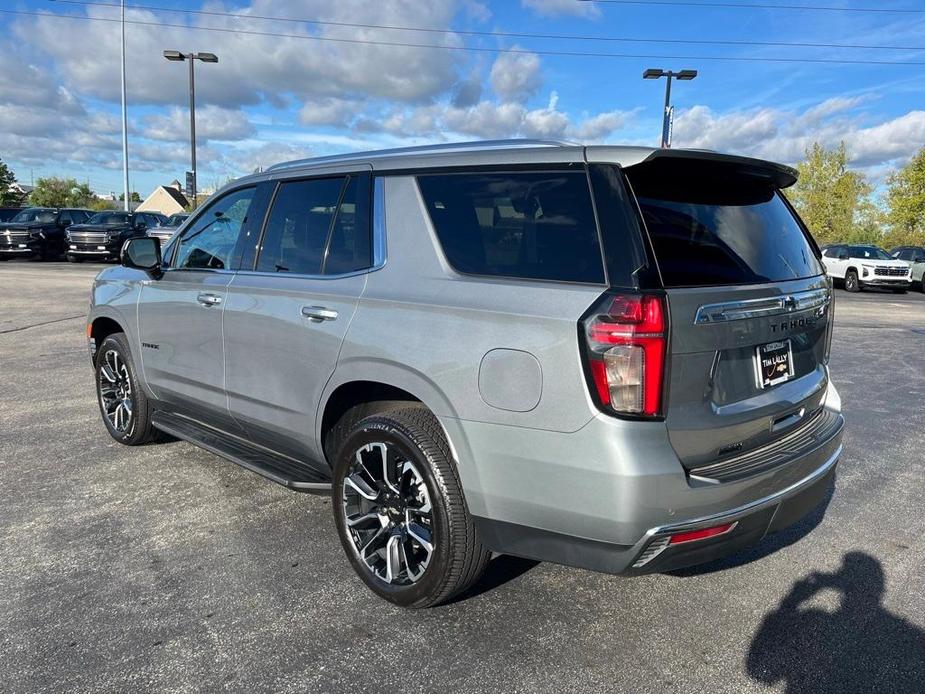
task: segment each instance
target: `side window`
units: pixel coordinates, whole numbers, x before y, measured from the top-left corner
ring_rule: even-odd
[[[280,185],[267,222],[256,270],[262,272],[284,272],[309,275],[340,274],[363,269],[370,266],[370,245],[368,215],[369,179],[366,175],[352,176],[282,182]]]
[[[284,182],[280,185],[268,219],[256,269],[261,272],[287,272],[297,274],[320,274],[329,232],[346,178],[325,178],[319,179]]]
[[[63,226],[71,225],[75,223],[75,221],[72,217],[70,211],[65,211],[60,214],[59,219],[59,224]]]
[[[234,266],[232,261],[240,233],[247,220],[248,215],[255,192],[255,188],[251,187],[230,192],[209,205],[185,231],[182,238],[178,240],[178,247],[172,264],[175,269],[230,269]]]
[[[470,173],[423,175],[417,179],[431,221],[449,263],[459,272],[486,275],[591,283],[604,283],[602,256],[587,177],[584,171],[563,171],[514,173],[474,172]]]
[[[322,269],[323,274],[330,275],[342,274],[362,270],[371,266],[371,252],[369,214],[369,176],[350,176],[343,194],[331,232],[324,263]]]

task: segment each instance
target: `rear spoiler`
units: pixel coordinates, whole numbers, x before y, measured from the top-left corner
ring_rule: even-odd
[[[713,166],[726,172],[732,170],[738,175],[766,180],[775,187],[781,189],[789,187],[796,183],[799,173],[791,167],[764,160],[733,155],[723,154],[707,150],[679,149],[660,149],[654,151],[639,163],[626,167],[629,172],[638,167],[658,166],[669,161],[681,165],[696,165],[699,173]]]

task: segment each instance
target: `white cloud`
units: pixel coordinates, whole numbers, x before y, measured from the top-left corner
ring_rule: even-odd
[[[326,98],[322,99],[312,99],[305,102],[299,112],[299,121],[306,125],[320,125],[347,126],[362,110],[363,106],[362,102],[335,98]]]
[[[873,125],[865,115],[852,115],[849,110],[858,104],[854,99],[829,99],[802,111],[766,108],[718,113],[701,104],[678,113],[675,119],[673,145],[677,147],[703,148],[748,155],[793,164],[802,159],[808,146],[817,141],[829,147],[845,141],[853,165],[865,169],[874,177],[884,170],[884,164],[903,164],[925,141],[925,111],[914,111]]]
[[[190,28],[160,28],[159,22],[181,23],[179,15],[160,15],[143,9],[128,9],[127,19],[152,25],[128,25],[128,92],[134,103],[182,103],[186,90],[186,66],[168,62],[161,55],[165,48],[196,46],[219,55],[219,65],[197,64],[197,97],[201,102],[233,107],[266,101],[283,107],[291,97],[302,98],[324,96],[347,97],[361,95],[412,103],[430,100],[454,83],[465,56],[458,51],[438,51],[398,46],[359,45],[358,40],[420,41],[420,36],[407,32],[390,32],[386,38],[380,30],[328,26],[310,30],[296,23],[247,21],[230,17],[212,16],[194,19]],[[119,51],[117,25],[106,21],[86,22],[46,15],[14,23],[17,36],[37,50],[52,56],[66,86],[76,93],[109,101],[119,99]],[[447,33],[428,34],[427,43],[450,46],[462,45],[461,38],[448,29],[457,9],[455,0],[434,0],[424,3],[309,0],[282,3],[254,0],[235,13],[315,18],[353,23],[359,18],[372,24],[448,27]],[[239,31],[243,30],[345,39],[355,43],[344,43],[244,34]],[[89,7],[86,15],[98,19],[115,19],[114,8]],[[71,32],[81,38],[75,41],[61,41],[62,35]],[[193,29],[205,26],[224,29],[228,32],[210,32]]]
[[[525,101],[537,93],[542,85],[542,76],[539,56],[534,53],[501,53],[492,66],[490,74],[490,82],[495,93],[504,101]]]
[[[196,110],[197,140],[204,142],[210,140],[240,140],[250,137],[256,132],[244,111],[228,109],[212,105],[207,105]],[[144,126],[142,133],[144,138],[175,142],[186,142],[189,138],[189,110],[171,106],[166,113],[146,116],[142,119]]]
[[[282,143],[274,142],[270,143],[259,143],[233,150],[226,155],[228,175],[236,175],[242,173],[251,173],[259,168],[264,169],[271,165],[286,161],[311,157],[314,151],[308,147]]]
[[[600,10],[595,3],[578,0],[521,0],[521,4],[543,16],[550,17],[564,15],[569,15],[590,18],[597,18],[601,16]]]
[[[558,109],[558,95],[552,91],[547,107],[532,110],[517,102],[496,102],[483,100],[474,105],[463,108],[448,104],[440,104],[408,110],[395,110],[378,118],[364,118],[354,125],[358,131],[370,133],[387,133],[396,137],[450,140],[460,137],[490,139],[521,137],[563,139],[577,139],[583,141],[600,141],[616,130],[625,126],[633,116],[634,112],[613,111],[588,117],[575,121],[566,113]]]

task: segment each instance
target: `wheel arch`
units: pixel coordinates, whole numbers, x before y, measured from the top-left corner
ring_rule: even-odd
[[[97,350],[104,340],[111,335],[119,332],[126,333],[125,327],[116,319],[108,315],[98,315],[88,323],[87,334],[88,340],[91,340],[91,361],[95,360]]]
[[[357,405],[370,405],[363,413],[364,417],[393,408],[396,402],[406,402],[411,406],[422,406],[429,410],[438,420],[442,416],[456,417],[456,412],[446,397],[431,379],[403,365],[386,361],[349,360],[339,363],[323,394],[316,418],[316,434],[322,450],[329,464],[333,464],[333,453],[328,438],[343,415]],[[441,427],[455,459],[457,448],[442,423]]]

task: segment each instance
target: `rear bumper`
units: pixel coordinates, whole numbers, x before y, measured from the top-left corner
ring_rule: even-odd
[[[758,541],[768,533],[794,523],[818,505],[829,488],[842,448],[842,426],[835,427],[821,440],[779,465],[733,481],[709,484],[689,477],[671,448],[663,423],[625,422],[601,416],[571,435],[496,427],[504,431],[485,431],[484,426],[442,420],[456,452],[467,501],[484,542],[494,551],[616,574],[633,574],[667,570],[711,560]],[[668,546],[666,541],[672,534],[730,523],[738,522],[730,532],[715,538]],[[830,384],[824,406],[842,423],[838,393]]]
[[[757,543],[767,535],[793,525],[819,506],[828,495],[834,480],[837,464],[841,451],[840,445],[835,453],[816,471],[792,487],[748,505],[717,514],[679,523],[652,528],[634,545],[622,546],[481,518],[475,519],[483,542],[495,551],[607,573],[631,576],[673,570],[716,560]],[[674,545],[670,543],[670,537],[679,533],[727,524],[735,523],[731,531],[714,538]]]

